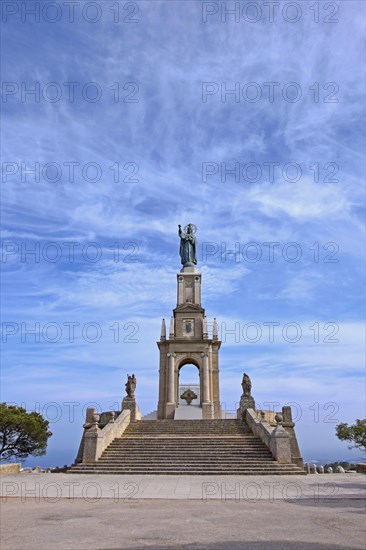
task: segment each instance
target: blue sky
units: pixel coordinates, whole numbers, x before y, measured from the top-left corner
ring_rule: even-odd
[[[60,464],[73,462],[81,433],[83,406],[96,402],[104,411],[122,400],[126,373],[136,372],[138,400],[144,414],[156,409],[158,393],[158,341],[162,316],[168,319],[176,302],[176,272],[180,269],[177,224],[193,223],[198,227],[199,267],[203,275],[203,302],[209,321],[217,317],[223,341],[220,359],[221,400],[233,410],[240,396],[243,371],[252,377],[254,396],[261,407],[265,402],[294,403],[300,447],[306,460],[358,459],[362,456],[334,438],[336,421],[352,422],[365,416],[363,319],[364,311],[364,3],[339,0],[336,15],[327,2],[319,2],[319,23],[309,1],[297,2],[297,14],[282,1],[269,22],[268,7],[261,1],[256,13],[242,1],[237,16],[221,13],[221,3],[166,1],[120,3],[119,21],[114,22],[116,2],[104,1],[91,8],[86,1],[75,7],[74,21],[61,3],[52,11],[39,13],[39,19],[22,11],[22,2],[9,2],[3,15],[2,96],[3,341],[2,400],[25,404],[28,410],[40,409],[51,422],[52,436],[47,456],[32,463]],[[24,333],[39,322],[38,336]],[[39,85],[39,97],[24,92]],[[277,323],[270,339],[270,323]],[[25,172],[34,167],[40,175]],[[238,255],[224,253],[236,249]]]

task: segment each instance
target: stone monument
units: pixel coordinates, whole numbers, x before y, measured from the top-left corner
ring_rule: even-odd
[[[276,473],[305,474],[297,441],[290,406],[284,406],[281,411],[257,410],[252,391],[252,383],[248,374],[244,372],[241,383],[242,391],[236,420],[231,413],[221,411],[219,387],[219,353],[220,345],[218,324],[215,317],[210,328],[201,300],[201,288],[202,276],[197,267],[197,250],[196,225],[189,224],[183,229],[178,225],[178,234],[180,242],[179,253],[182,267],[177,274],[177,301],[167,329],[165,319],[162,320],[159,347],[159,394],[157,410],[150,413],[141,419],[135,396],[137,382],[135,374],[127,375],[125,386],[126,394],[121,403],[121,410],[97,413],[95,408],[87,408],[82,438],[72,473],[98,472],[103,473],[179,473],[183,471],[199,474],[211,472],[244,474],[261,471],[265,474]],[[197,369],[199,382],[187,384],[180,383],[180,370],[188,364]],[[316,466],[307,466],[307,470],[316,473]],[[182,439],[186,443],[182,450]],[[221,450],[217,454],[218,443]]]
[[[200,388],[199,402],[202,409],[202,419],[220,418],[219,373],[219,361],[218,354],[221,344],[218,337],[216,320],[213,324],[212,337],[209,337],[207,319],[201,303],[201,288],[202,276],[197,267],[197,239],[195,235],[197,229],[194,224],[189,223],[184,229],[179,225],[178,234],[180,241],[179,255],[181,260],[182,268],[177,275],[177,304],[170,321],[168,338],[164,319],[163,318],[160,340],[157,344],[160,352],[159,381],[158,419],[173,419],[179,403],[179,377],[181,368],[188,363],[196,366],[199,374]]]

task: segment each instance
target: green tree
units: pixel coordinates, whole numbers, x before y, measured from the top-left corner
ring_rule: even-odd
[[[349,441],[353,443],[348,447],[349,449],[356,448],[363,450],[366,450],[366,419],[361,420],[357,419],[355,424],[350,426],[346,423],[341,423],[336,426],[336,434],[338,438],[342,441]]]
[[[40,456],[46,454],[47,443],[48,439],[52,434],[48,429],[49,422],[43,418],[41,414],[34,412],[27,413],[24,408],[4,403],[0,403],[0,460],[19,459],[25,458],[30,455],[35,456]]]

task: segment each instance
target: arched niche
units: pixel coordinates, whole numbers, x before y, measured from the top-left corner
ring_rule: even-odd
[[[202,405],[202,386],[201,379],[202,381],[201,371],[202,367],[197,357],[193,357],[188,355],[177,360],[177,368],[176,373],[177,377],[176,384],[176,393],[177,405],[179,404],[180,396],[180,385],[186,385],[199,386],[199,404]],[[182,375],[185,367],[191,367],[189,370],[192,375],[188,375],[187,380],[183,379]]]

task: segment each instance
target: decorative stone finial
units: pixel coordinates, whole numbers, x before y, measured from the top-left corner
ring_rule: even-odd
[[[208,333],[207,318],[208,317],[204,316],[203,321],[203,338],[206,339],[208,338]]]
[[[213,340],[217,340],[218,338],[218,327],[217,323],[216,318],[214,318],[213,323],[213,330],[212,334]]]
[[[174,337],[175,328],[174,327],[174,317],[172,316],[170,320],[169,337],[171,339],[175,338]]]
[[[166,327],[165,320],[163,317],[162,321],[161,330],[161,335],[160,340],[162,341],[166,340]]]
[[[98,430],[98,426],[100,418],[100,415],[98,414],[94,414],[92,418],[92,421],[89,429],[90,429],[91,432],[97,432]]]
[[[278,425],[282,425],[283,419],[283,415],[280,413],[276,413],[275,418],[276,421]]]

